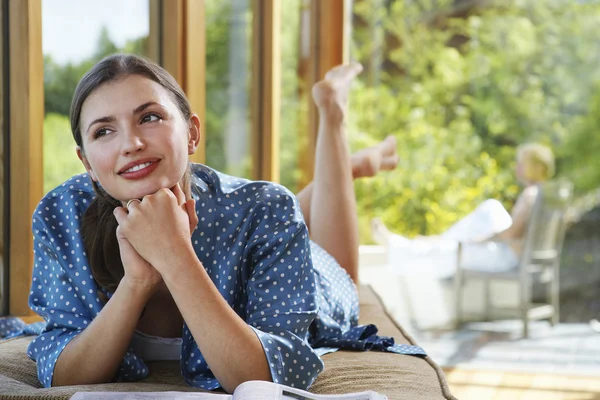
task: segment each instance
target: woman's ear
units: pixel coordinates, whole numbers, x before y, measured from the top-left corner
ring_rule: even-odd
[[[78,157],[84,166],[86,170],[92,179],[93,181],[97,182],[97,178],[90,165],[87,159],[83,153],[82,147],[78,146],[76,148],[76,152]]]
[[[196,151],[199,145],[201,137],[200,126],[200,120],[197,114],[192,114],[189,125],[188,140],[188,155],[193,155]]]

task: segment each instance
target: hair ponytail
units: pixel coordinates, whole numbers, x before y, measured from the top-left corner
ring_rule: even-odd
[[[98,186],[96,182],[92,182],[96,195],[83,216],[81,232],[92,274],[98,285],[104,289],[114,292],[124,275],[124,268],[121,260],[119,246],[116,234],[118,224],[112,210],[121,205],[120,202],[108,195]]]

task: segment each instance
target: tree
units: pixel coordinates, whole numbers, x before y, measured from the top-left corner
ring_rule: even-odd
[[[574,176],[568,169],[576,166],[567,160],[581,160],[582,165],[598,165],[589,150],[590,132],[596,132],[599,126],[591,108],[594,83],[600,81],[597,57],[600,52],[600,5],[596,2],[580,3],[564,0],[544,1],[483,1],[476,7],[457,9],[459,2],[386,1],[387,10],[382,9],[380,0],[360,0],[355,3],[354,11],[361,23],[355,24],[353,56],[372,69],[371,59],[382,59],[377,77],[367,67],[366,76],[353,93],[352,126],[355,147],[368,146],[391,132],[398,137],[401,163],[399,170],[379,179],[357,183],[362,232],[368,232],[368,220],[378,214],[399,232],[407,235],[439,233],[487,197],[502,199],[509,208],[519,191],[512,172],[515,146],[526,141],[539,141],[561,150],[567,142],[573,144],[558,152],[561,176]],[[586,189],[600,186],[600,176],[589,173]],[[570,140],[578,131],[582,132],[580,141]],[[374,44],[372,37],[386,38]],[[361,239],[368,242],[368,234]]]
[[[107,55],[113,54],[119,52],[120,49],[115,45],[111,38],[107,27],[103,26],[101,29],[98,41],[97,42],[96,49],[97,49],[93,56],[91,61],[97,62]]]
[[[74,175],[85,172],[84,167],[77,157],[75,149],[76,145],[71,134],[70,123],[67,116],[53,113],[46,115],[44,122],[44,144],[43,149],[44,171],[44,193],[46,193],[64,182],[65,180]]]
[[[225,156],[225,125],[228,108],[228,94],[227,89],[229,85],[228,76],[229,67],[228,62],[228,50],[230,30],[229,25],[231,14],[231,2],[206,2],[206,96],[207,100],[205,113],[206,137],[206,163],[212,167],[227,172],[228,168]]]

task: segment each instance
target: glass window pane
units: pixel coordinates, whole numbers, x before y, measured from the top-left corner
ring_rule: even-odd
[[[206,138],[206,164],[220,171],[237,176],[250,177],[252,169],[251,151],[249,139],[251,134],[249,101],[251,86],[251,60],[252,14],[249,0],[224,1],[220,0],[205,0],[206,34]]]
[[[310,93],[301,74],[306,71],[302,67],[306,64],[308,56],[308,48],[301,49],[300,42],[308,44],[308,29],[309,5],[306,0],[289,0],[282,9],[281,34],[282,79],[280,121],[280,183],[294,192],[298,191],[303,181],[299,155],[304,141],[308,141],[308,102]]]
[[[51,190],[73,175],[85,171],[75,152],[75,144],[71,134],[68,115],[71,99],[78,81],[91,66],[105,56],[117,52],[127,52],[148,56],[149,14],[149,0],[108,0],[100,2],[93,0],[42,0],[44,71],[45,110],[44,131],[44,192]]]

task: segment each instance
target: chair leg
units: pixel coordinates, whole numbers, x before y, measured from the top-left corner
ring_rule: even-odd
[[[457,331],[460,327],[462,320],[462,296],[463,278],[461,266],[461,258],[462,246],[460,241],[457,246],[457,258],[456,271],[454,277],[454,289],[455,311],[455,328]]]
[[[529,305],[529,301],[525,291],[522,288],[520,309],[521,313],[521,317],[523,325],[523,338],[526,338],[525,339],[529,337],[529,322],[528,315]]]
[[[523,338],[526,339],[529,337],[529,322],[527,314],[527,312],[526,311],[522,317],[523,325]]]
[[[553,308],[552,317],[551,315],[550,322],[551,326],[558,324],[560,320],[559,303],[559,273],[558,264],[553,267],[552,273],[551,280],[548,286],[549,292],[549,300]]]
[[[455,314],[455,329],[459,329],[462,322],[462,295],[463,279],[462,275],[458,269],[454,278]]]
[[[485,300],[485,321],[490,321],[491,319],[491,286],[490,279],[484,278],[484,288],[485,294],[484,292]]]
[[[520,307],[521,317],[523,325],[523,338],[529,338],[529,323],[528,312],[530,308],[531,304],[531,288],[528,278],[522,275],[520,282]]]

